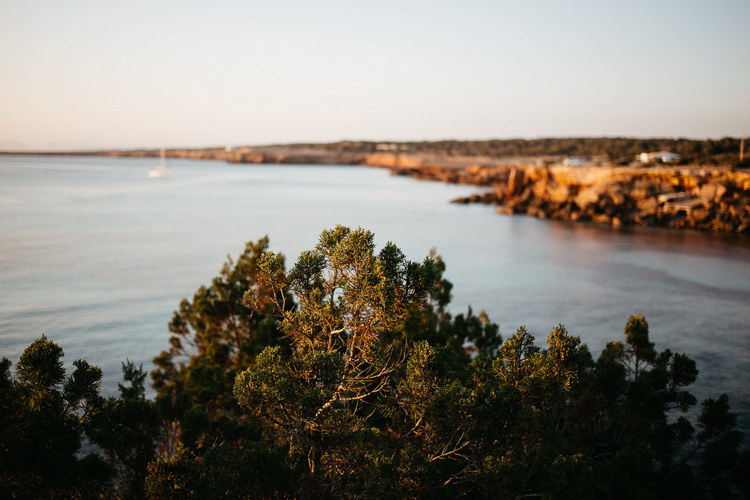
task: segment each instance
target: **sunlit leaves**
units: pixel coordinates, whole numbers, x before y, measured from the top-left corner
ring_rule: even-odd
[[[363,415],[372,414],[374,400],[393,386],[392,379],[404,360],[382,339],[411,311],[424,307],[437,277],[431,258],[420,264],[409,262],[396,246],[389,243],[376,255],[373,234],[367,230],[338,227],[323,231],[315,248],[302,253],[288,274],[284,272],[283,262],[268,252],[259,259],[257,282],[245,295],[245,304],[259,311],[275,313],[285,334],[292,344],[291,355],[285,355],[277,348],[267,348],[255,359],[255,365],[237,376],[234,392],[239,404],[250,414],[262,419],[275,436],[288,440],[296,461],[304,459],[310,472],[317,471],[321,488],[341,489],[349,476],[360,473],[347,466],[336,443],[349,441],[363,431]],[[297,301],[297,308],[286,308],[282,291],[287,288],[292,291]],[[349,458],[358,461],[363,455],[356,453]],[[263,289],[267,290],[265,301],[259,299]]]
[[[654,345],[649,339],[649,331],[648,324],[643,315],[639,313],[635,316],[629,316],[625,328],[626,345],[623,350],[621,358],[629,373],[633,378],[637,379],[640,371],[646,366],[654,362],[657,355]]]
[[[63,349],[43,335],[25,349],[20,358],[16,367],[16,371],[21,382],[31,385],[37,390],[46,389],[51,389],[63,381],[65,374],[62,361]]]
[[[181,438],[192,458],[183,462],[183,450],[151,474],[168,478],[161,486],[193,487],[193,494],[246,495],[250,487],[261,495],[276,496],[282,489],[298,496],[381,498],[392,497],[582,498],[688,495],[692,491],[731,492],[744,455],[738,455],[739,435],[725,399],[705,403],[697,435],[686,413],[697,401],[686,389],[697,377],[696,363],[685,355],[655,349],[644,315],[629,316],[622,341],[608,343],[595,363],[582,340],[560,325],[553,328],[541,346],[524,326],[503,343],[498,328],[483,312],[452,316],[446,311],[452,285],[441,277],[446,266],[433,251],[422,263],[410,262],[392,242],[376,253],[372,232],[340,226],[322,233],[314,249],[302,253],[288,273],[280,256],[264,250],[255,254],[243,301],[254,313],[246,337],[256,340],[251,364],[234,379],[233,394],[245,417],[224,410],[224,423],[249,418],[263,423],[261,442],[239,441],[204,447],[214,423],[209,416],[223,405],[229,409],[225,388],[236,372],[229,369],[235,349],[226,307],[217,298],[243,281],[221,281],[236,274],[228,264],[210,288],[201,288],[192,302],[184,301],[172,324],[172,348],[154,382],[163,385],[176,381],[174,393],[190,403],[181,410]],[[225,487],[226,479],[253,475],[260,456],[277,457],[279,470],[291,475],[289,484],[265,480]],[[289,344],[260,343],[262,329],[272,316]],[[239,446],[252,451],[247,469],[238,468]],[[177,356],[188,356],[191,349],[198,351],[186,367],[173,364]],[[703,469],[693,469],[690,459],[702,460]]]
[[[520,387],[525,378],[530,375],[533,369],[534,357],[539,354],[540,348],[534,344],[534,338],[523,325],[516,332],[500,346],[496,363],[504,381],[516,387]]]

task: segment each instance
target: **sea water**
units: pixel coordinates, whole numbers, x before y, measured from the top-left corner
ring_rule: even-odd
[[[446,277],[454,283],[452,313],[485,310],[506,338],[524,324],[542,346],[549,331],[560,322],[587,344],[595,358],[608,341],[621,339],[628,314],[644,313],[657,348],[686,353],[696,361],[701,374],[691,391],[700,399],[726,392],[745,432],[750,430],[750,273],[750,237],[643,228],[617,228],[499,215],[489,206],[451,204],[449,200],[475,192],[478,188],[422,181],[390,175],[387,170],[352,166],[232,165],[215,161],[169,160],[172,178],[155,180],[147,175],[159,160],[144,158],[0,156],[0,354],[16,362],[25,347],[44,333],[64,348],[66,366],[81,358],[104,369],[103,393],[112,395],[121,376],[121,362],[129,358],[150,371],[152,358],[169,345],[167,324],[180,301],[217,275],[228,255],[238,256],[246,242],[269,235],[271,250],[286,254],[288,267],[301,251],[313,248],[321,231],[339,224],[373,230],[379,247],[391,240],[412,260],[422,260],[434,247],[447,263]]]

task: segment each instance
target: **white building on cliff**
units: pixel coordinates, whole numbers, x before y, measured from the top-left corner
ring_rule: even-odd
[[[639,155],[638,159],[643,163],[661,162],[662,163],[673,163],[679,161],[681,155],[666,151],[656,152],[648,153],[644,152]]]

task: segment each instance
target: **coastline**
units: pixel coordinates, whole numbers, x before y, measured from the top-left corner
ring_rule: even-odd
[[[638,225],[732,233],[750,233],[750,172],[693,166],[669,167],[615,167],[597,166],[587,167],[552,165],[548,166],[469,167],[462,170],[447,173],[438,169],[421,169],[405,173],[416,177],[479,185],[492,188],[486,192],[453,201],[459,203],[480,203],[496,205],[499,214],[523,214],[545,219],[576,221],[587,221],[615,226]]]
[[[746,169],[693,165],[612,165],[603,160],[589,166],[564,166],[562,157],[518,157],[496,158],[472,156],[451,156],[412,152],[379,152],[329,151],[309,146],[293,145],[229,148],[171,149],[166,151],[166,157],[205,160],[217,160],[240,164],[272,164],[353,165],[387,168],[395,175],[403,175],[425,180],[474,185],[485,189],[482,193],[455,200],[456,203],[479,203],[496,205],[500,214],[522,214],[535,217],[574,221],[587,221],[615,226],[626,225],[640,225],[719,232],[750,233],[750,172]],[[160,150],[142,149],[76,152],[34,152],[0,153],[4,155],[46,155],[137,157],[159,157]]]

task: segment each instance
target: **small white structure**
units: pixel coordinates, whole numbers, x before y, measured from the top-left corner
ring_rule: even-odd
[[[573,166],[577,167],[584,166],[585,162],[583,158],[576,156],[574,157],[567,157],[563,160],[562,165],[565,166]]]
[[[639,155],[639,160],[643,163],[661,162],[662,163],[673,163],[679,161],[681,155],[666,151],[656,152],[648,153],[644,152]]]

